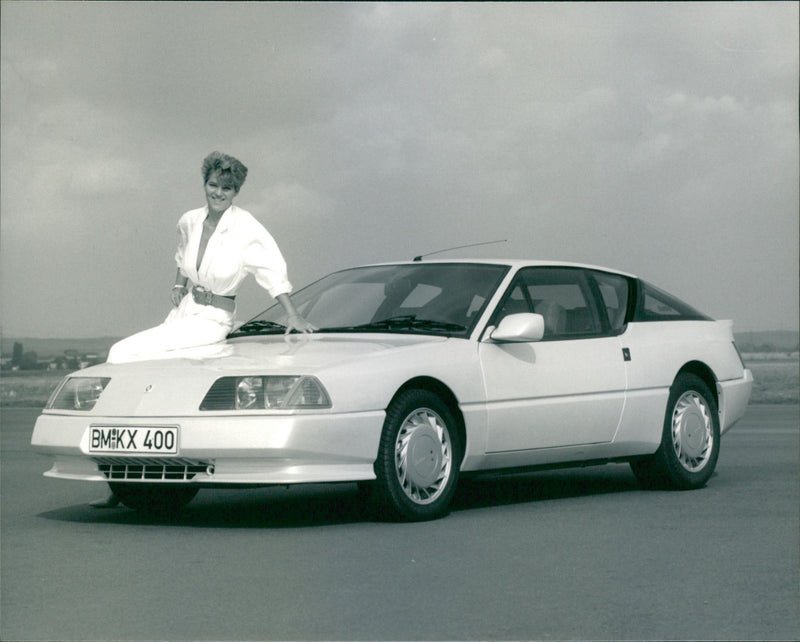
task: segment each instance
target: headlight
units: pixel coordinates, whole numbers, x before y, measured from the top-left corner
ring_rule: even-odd
[[[91,377],[68,377],[54,393],[48,402],[47,409],[88,411],[92,410],[111,378]]]
[[[331,402],[322,384],[313,376],[264,376],[224,377],[216,381],[206,395],[200,406],[200,410],[312,409],[331,408]]]

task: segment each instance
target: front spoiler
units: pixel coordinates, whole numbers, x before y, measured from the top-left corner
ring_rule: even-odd
[[[376,459],[385,413],[380,411],[358,413],[257,416],[229,416],[148,418],[93,417],[47,413],[40,416],[35,425],[31,444],[35,452],[52,458],[53,466],[44,474],[48,477],[86,481],[123,481],[157,483],[189,483],[201,485],[261,485],[374,480],[373,464]],[[163,456],[125,452],[115,453],[92,453],[89,449],[90,426],[109,423],[134,427],[168,424],[180,427],[180,448],[177,454]],[[99,468],[101,464],[149,466],[151,472],[137,477],[110,477]],[[173,469],[181,466],[193,466],[192,478],[157,475],[158,467]]]

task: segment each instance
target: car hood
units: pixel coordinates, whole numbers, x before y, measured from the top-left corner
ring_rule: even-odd
[[[328,335],[320,333],[311,335],[275,335],[236,339],[212,346],[176,351],[169,358],[120,364],[101,364],[81,371],[76,375],[106,377],[111,379],[91,414],[110,416],[163,416],[196,412],[201,401],[214,381],[222,376],[231,375],[307,374],[318,375],[327,369],[344,366],[353,361],[369,361],[378,357],[381,361],[390,353],[424,349],[432,344],[448,341],[448,337],[379,334],[361,335]]]
[[[103,364],[92,368],[93,374],[112,376],[116,373],[156,370],[166,372],[185,369],[220,372],[256,370],[260,373],[284,372],[288,369],[294,371],[300,368],[315,370],[372,354],[446,341],[446,337],[380,334],[361,335],[324,334],[320,333],[311,335],[271,335],[248,338],[240,338],[209,346],[175,351],[167,358],[121,364]]]

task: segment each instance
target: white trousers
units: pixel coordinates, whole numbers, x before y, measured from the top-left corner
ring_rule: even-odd
[[[139,332],[116,343],[110,349],[107,361],[111,363],[121,363],[144,360],[173,358],[186,355],[175,351],[215,344],[224,340],[233,327],[233,314],[219,308],[195,303],[190,292],[184,298],[179,306],[172,310],[164,322],[158,326]]]

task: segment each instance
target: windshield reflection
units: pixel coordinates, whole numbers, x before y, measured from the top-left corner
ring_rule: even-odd
[[[365,332],[418,333],[466,337],[480,316],[485,306],[509,268],[503,265],[460,263],[423,263],[364,267],[345,270],[329,275],[292,295],[292,301],[299,312],[322,332]],[[287,320],[285,310],[277,303],[233,332],[228,337],[284,333]]]

